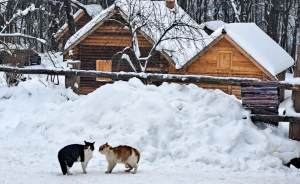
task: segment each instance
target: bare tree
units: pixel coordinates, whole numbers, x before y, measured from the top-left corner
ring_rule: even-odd
[[[139,0],[126,0],[126,4],[120,5],[125,8],[119,10],[123,13],[126,18],[126,22],[121,22],[118,20],[113,20],[122,24],[128,28],[131,39],[131,45],[116,54],[118,59],[125,59],[127,61],[134,71],[146,71],[153,56],[158,51],[166,53],[175,52],[181,52],[185,55],[184,50],[188,43],[191,47],[198,47],[203,45],[203,38],[201,32],[202,31],[196,22],[189,17],[186,13],[175,6],[174,10],[169,10],[165,8],[162,8],[153,2],[143,3]],[[139,33],[144,33],[151,37],[153,41],[151,49],[147,52],[146,56],[141,56],[137,35]],[[169,48],[164,47],[164,44],[168,44]],[[172,49],[177,48],[177,51]]]

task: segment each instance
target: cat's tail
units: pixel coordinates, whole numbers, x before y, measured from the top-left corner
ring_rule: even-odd
[[[61,168],[63,175],[66,175],[67,173],[67,166],[62,157],[59,153],[58,156],[58,158]]]
[[[140,158],[140,154],[138,150],[134,149],[133,149],[135,153],[135,154],[137,157],[137,163],[139,163]]]

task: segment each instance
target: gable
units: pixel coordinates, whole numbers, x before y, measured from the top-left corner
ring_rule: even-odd
[[[93,45],[110,46],[127,47],[131,45],[131,35],[128,29],[124,27],[120,22],[124,22],[123,18],[119,15],[116,14],[111,17],[103,22],[99,27],[82,40],[81,39],[80,45]],[[140,33],[137,34],[139,45],[141,47],[152,47],[152,44]],[[117,20],[119,21],[114,21]]]
[[[222,37],[221,39],[212,45],[189,65],[185,69],[187,73],[192,74],[217,75],[216,76],[241,77],[252,77],[259,78],[265,80],[270,80],[273,78],[261,68],[244,54],[241,50],[229,40],[225,37]]]

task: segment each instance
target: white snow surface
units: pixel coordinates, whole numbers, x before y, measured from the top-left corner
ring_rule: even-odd
[[[215,21],[210,21],[202,23],[200,26],[203,30],[205,26],[206,27],[211,30],[214,31],[215,31],[220,28],[224,26],[226,23],[220,20],[213,20]]]
[[[173,10],[167,8],[164,1],[159,1],[117,0],[114,5],[111,6],[96,16],[87,24],[66,41],[65,50],[68,50],[77,45],[82,38],[87,36],[93,32],[91,30],[95,29],[101,25],[107,17],[111,14],[115,7],[119,7],[125,20],[134,17],[133,21],[130,22],[137,27],[146,24],[140,29],[154,41],[154,43],[158,42],[163,35],[163,40],[158,46],[157,50],[164,52],[173,60],[176,68],[179,69],[183,66],[206,46],[212,40],[189,15],[178,5]],[[164,36],[164,32],[175,22],[181,22],[180,26],[176,26]],[[186,26],[182,26],[183,22]]]
[[[293,58],[279,45],[262,30],[254,23],[232,23],[230,24],[226,24],[221,28],[215,31],[212,35],[214,38],[222,34],[222,30],[224,29],[229,37],[248,53],[255,60],[272,75],[275,76],[281,72],[292,66],[294,62]]]
[[[94,17],[100,13],[103,9],[101,5],[95,4],[91,4],[87,5],[84,5],[84,8],[88,11],[86,12],[90,15],[88,16]]]
[[[145,85],[137,79],[132,79],[128,82],[118,82],[103,86],[87,96],[77,96],[69,89],[65,89],[63,85],[57,86],[48,83],[42,78],[35,77],[30,80],[23,82],[17,87],[0,87],[0,179],[1,183],[10,184],[29,183],[33,184],[42,183],[71,183],[91,183],[95,182],[108,183],[162,183],[258,183],[288,183],[298,180],[300,176],[298,169],[290,169],[283,166],[289,159],[299,156],[300,146],[298,142],[287,139],[279,128],[269,127],[261,131],[247,119],[241,118],[249,113],[242,109],[240,102],[233,97],[225,94],[218,90],[205,90],[194,85],[164,84],[159,87],[151,85]],[[104,175],[107,164],[104,157],[97,152],[98,147],[107,141],[114,146],[121,144],[128,144],[140,150],[141,158],[139,170],[136,175],[123,174],[124,167],[117,166],[112,175]],[[62,176],[57,159],[57,151],[65,145],[75,143],[82,143],[84,140],[97,142],[93,158],[88,166],[88,175],[81,174],[80,164],[75,164],[72,169],[75,175],[68,177]]]

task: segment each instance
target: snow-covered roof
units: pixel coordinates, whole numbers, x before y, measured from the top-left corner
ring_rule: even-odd
[[[254,23],[233,23],[224,26],[225,30],[228,36],[232,39],[261,65],[270,72],[274,76],[285,70],[290,67],[294,64],[294,59],[277,43],[262,30]]]
[[[104,22],[105,18],[109,17],[116,8],[120,9],[121,14],[126,21],[129,16],[136,17],[134,21],[137,25],[146,23],[146,26],[142,26],[141,30],[155,43],[158,42],[166,30],[175,22],[181,23],[181,25],[175,27],[166,33],[163,40],[158,46],[157,49],[171,58],[174,63],[176,68],[179,69],[183,66],[206,46],[210,42],[210,38],[200,27],[182,8],[177,5],[174,9],[167,8],[164,1],[139,1],[117,0],[114,5],[111,6],[96,16],[87,24],[77,32],[66,42],[65,49],[66,51],[71,49],[79,43],[83,39],[100,26]],[[183,22],[185,26],[181,26]]]
[[[87,5],[84,5],[84,7],[89,15],[89,16],[94,17],[100,13],[103,9],[101,5],[95,4],[91,4]]]
[[[200,25],[200,26],[203,30],[205,27],[210,30],[213,31],[215,31],[220,28],[224,26],[226,23],[220,20],[214,20],[216,21],[211,21],[205,22]]]
[[[100,13],[103,9],[101,5],[95,4],[90,4],[88,5],[82,5],[86,10],[89,16],[93,18]],[[66,23],[54,34],[54,38],[59,39],[62,35],[68,28],[68,24]],[[73,17],[75,21],[79,20],[82,15],[84,14],[84,10],[80,9],[74,13]]]
[[[222,27],[216,30],[211,36],[215,39],[220,36],[221,36],[223,31],[225,31],[227,36],[228,36],[248,54],[260,65],[265,69],[272,75],[275,76],[293,65],[294,61],[292,57],[270,37],[254,23],[233,23],[229,24],[226,24]]]

